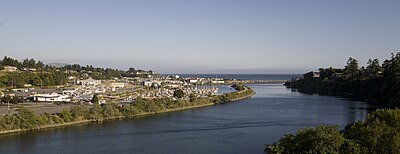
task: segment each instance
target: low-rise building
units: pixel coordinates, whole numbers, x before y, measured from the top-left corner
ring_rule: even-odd
[[[17,70],[17,67],[11,66],[4,66],[4,70],[9,72],[13,72]]]
[[[198,83],[199,81],[199,79],[195,78],[191,78],[187,80],[189,81],[187,82],[194,84],[194,83]]]
[[[68,95],[64,95],[56,93],[53,93],[49,94],[35,94],[30,96],[34,98],[33,99],[34,101],[45,102],[70,102],[71,100]]]
[[[313,78],[319,78],[320,76],[320,72],[313,72]]]
[[[78,81],[80,85],[87,86],[95,86],[101,84],[101,80],[97,80],[90,78],[89,78],[85,80],[80,80]]]
[[[126,85],[124,83],[118,82],[113,82],[115,83],[111,83],[111,87],[116,88],[122,88]]]

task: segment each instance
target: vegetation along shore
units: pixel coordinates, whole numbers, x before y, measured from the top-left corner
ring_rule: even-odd
[[[164,98],[148,99],[138,98],[132,104],[119,105],[116,103],[108,103],[103,105],[83,106],[75,106],[70,109],[72,110],[64,110],[59,113],[53,114],[46,113],[36,114],[32,111],[26,108],[22,107],[19,108],[18,114],[0,116],[0,134],[6,134],[47,128],[64,126],[78,124],[82,123],[97,122],[105,120],[123,118],[132,118],[150,115],[187,109],[207,106],[226,103],[248,98],[255,94],[255,91],[248,87],[243,85],[233,85],[232,87],[237,90],[236,91],[223,94],[206,97],[191,97],[189,100],[181,99],[174,100],[169,98]]]
[[[278,141],[265,147],[265,153],[368,153],[400,153],[400,109],[396,108],[400,105],[400,53],[392,54],[391,59],[385,60],[381,66],[377,59],[369,60],[367,66],[360,68],[356,59],[350,57],[344,69],[330,68],[322,68],[317,72],[311,72],[304,74],[304,76],[285,83],[288,87],[299,89],[301,92],[340,96],[368,102],[381,108],[389,108],[387,109],[378,109],[368,115],[365,121],[361,121],[349,124],[343,130],[338,130],[338,126],[318,126],[314,128],[307,128],[300,130],[295,134],[288,134]]]

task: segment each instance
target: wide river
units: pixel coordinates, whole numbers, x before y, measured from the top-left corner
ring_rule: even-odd
[[[303,94],[286,88],[281,84],[262,84],[258,85],[250,85],[258,94],[248,99],[236,102],[157,115],[143,118],[107,121],[99,124],[85,124],[44,130],[33,132],[6,135],[0,136],[0,153],[208,153],[263,153],[264,146],[274,142],[285,134],[292,133],[301,128],[314,126],[322,124],[327,125],[338,125],[342,127],[347,124],[365,118],[367,114],[367,103],[346,100],[335,97]],[[220,91],[229,91],[228,86],[222,86]]]

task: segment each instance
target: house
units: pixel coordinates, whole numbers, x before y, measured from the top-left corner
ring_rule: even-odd
[[[11,66],[4,66],[4,70],[9,72],[13,72],[17,70],[17,67]]]
[[[37,70],[38,69],[32,68],[24,68],[21,70],[26,71],[32,71],[33,72]]]
[[[10,91],[15,92],[28,92],[30,90],[26,89],[13,89]]]
[[[214,80],[212,81],[211,82],[211,83],[216,84],[222,84],[226,83],[222,80]]]
[[[111,87],[116,88],[122,88],[126,85],[124,83],[118,82],[113,82],[115,83],[111,83]]]
[[[68,95],[64,95],[56,93],[52,93],[48,94],[37,94],[31,95],[31,98],[32,96],[34,101],[45,102],[70,102],[71,100]]]
[[[142,85],[147,87],[151,87],[153,83],[152,81],[144,81],[143,80]]]
[[[76,90],[70,89],[68,90],[63,90],[62,93],[64,95],[68,95],[72,96],[77,94]]]
[[[188,81],[188,82],[193,84],[194,83],[198,83],[200,81],[196,78],[190,78]]]
[[[78,83],[83,86],[93,86],[91,85],[95,86],[101,84],[101,80],[97,80],[90,78],[89,78],[85,80],[79,80]]]
[[[319,78],[320,76],[320,72],[313,72],[313,78]]]

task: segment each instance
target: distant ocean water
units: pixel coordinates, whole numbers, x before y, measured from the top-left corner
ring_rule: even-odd
[[[300,74],[175,74],[178,75],[181,77],[194,77],[211,78],[215,78],[234,79],[253,80],[289,80],[293,78],[301,76]],[[172,75],[170,74],[164,74],[167,75]]]

